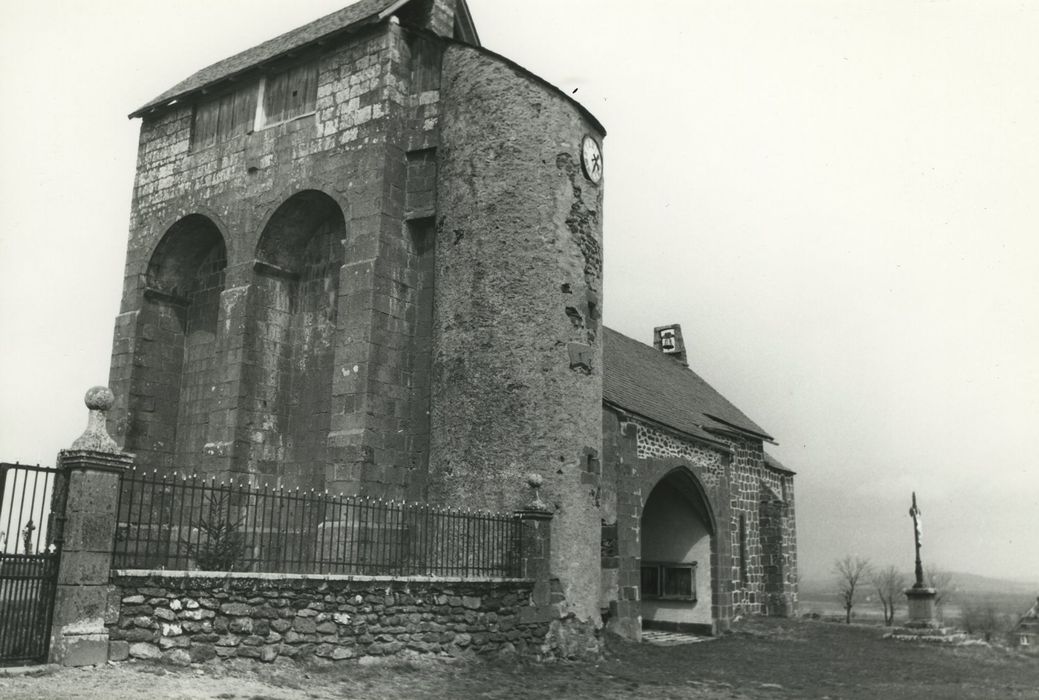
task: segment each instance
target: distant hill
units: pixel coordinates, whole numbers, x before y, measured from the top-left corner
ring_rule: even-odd
[[[964,572],[949,572],[952,580],[951,593],[960,593],[980,598],[1013,596],[1015,598],[1039,597],[1039,581],[1032,582],[983,576]],[[835,581],[833,577],[805,578],[799,582],[799,597],[803,599],[823,599],[832,598],[835,594]],[[906,580],[912,582],[914,578],[913,572],[906,572]]]

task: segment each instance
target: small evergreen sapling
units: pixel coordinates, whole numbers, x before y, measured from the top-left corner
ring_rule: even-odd
[[[233,571],[239,565],[247,550],[244,534],[241,530],[241,519],[232,519],[228,505],[228,493],[219,492],[208,497],[208,517],[200,517],[195,525],[200,534],[199,541],[195,543],[189,542],[185,543],[189,554],[194,558],[199,569],[207,571]]]

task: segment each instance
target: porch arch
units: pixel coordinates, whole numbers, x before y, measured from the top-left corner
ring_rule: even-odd
[[[714,628],[712,605],[717,593],[711,565],[716,545],[717,524],[709,499],[700,481],[688,467],[680,466],[665,474],[651,490],[643,505],[641,520],[641,564],[640,591],[644,627],[683,630],[711,633]]]

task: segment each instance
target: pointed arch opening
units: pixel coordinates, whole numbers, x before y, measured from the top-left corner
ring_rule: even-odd
[[[255,353],[258,373],[253,384],[255,398],[250,462],[259,473],[280,485],[319,488],[324,486],[332,408],[331,403],[337,323],[340,270],[344,262],[345,217],[341,208],[328,194],[307,189],[288,198],[270,215],[257,244],[254,281],[251,298],[257,325]]]
[[[714,596],[711,564],[717,528],[714,514],[702,485],[693,472],[683,466],[666,474],[655,486],[645,501],[641,521],[641,568],[640,591],[644,627],[709,632],[713,630],[712,601]]]
[[[200,468],[211,406],[210,395],[214,385],[217,326],[227,258],[224,238],[216,224],[203,214],[191,214],[180,219],[167,230],[155,248],[145,272],[145,288],[139,328],[139,361],[135,369],[130,398],[132,423],[128,431],[126,449],[138,453],[142,464],[153,464],[158,468],[195,472]]]

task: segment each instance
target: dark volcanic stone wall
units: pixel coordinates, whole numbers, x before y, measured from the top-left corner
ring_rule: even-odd
[[[555,654],[545,641],[549,623],[548,608],[530,605],[533,582],[517,580],[490,580],[486,581],[355,579],[270,575],[236,576],[194,574],[190,576],[114,575],[107,621],[111,660],[154,659],[181,666],[216,659],[247,658],[269,663],[281,659],[332,662],[409,653],[453,655],[511,652],[544,658]]]
[[[711,541],[712,616],[717,629],[725,630],[734,616],[743,614],[794,615],[797,609],[797,557],[793,474],[766,465],[761,441],[735,435],[719,436],[728,446],[702,444],[606,408],[604,412],[604,478],[616,482],[615,490],[604,490],[603,523],[616,528],[617,554],[604,559],[603,605],[610,608],[609,629],[634,639],[640,614],[639,573],[642,537],[640,530],[645,501],[661,479],[674,469],[687,469],[701,483],[718,529]]]
[[[600,456],[602,441],[601,245],[602,189],[585,178],[579,162],[582,137],[588,134],[601,142],[601,129],[567,97],[497,56],[465,45],[449,45],[444,52],[440,100],[441,122],[432,375],[430,497],[437,502],[471,504],[496,511],[514,509],[530,497],[523,476],[535,471],[546,479],[542,493],[554,512],[552,574],[560,578],[566,598],[565,611],[582,620],[598,620]]]

